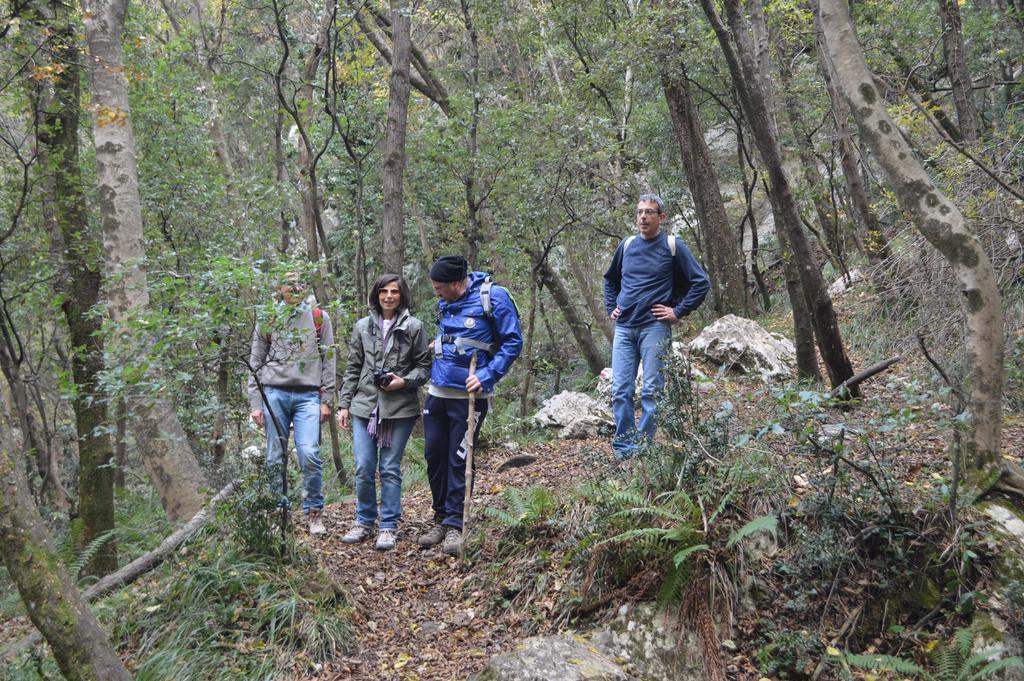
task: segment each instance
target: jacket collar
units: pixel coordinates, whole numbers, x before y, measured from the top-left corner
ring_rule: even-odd
[[[400,309],[396,317],[392,330],[405,329],[411,315],[409,309]],[[369,313],[369,317],[372,324],[378,329],[380,328],[381,320],[382,318],[375,308],[370,308]]]

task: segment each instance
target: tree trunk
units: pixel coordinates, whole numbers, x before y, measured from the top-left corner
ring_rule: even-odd
[[[564,284],[558,274],[553,270],[548,262],[545,254],[537,250],[529,249],[528,253],[534,266],[539,274],[542,285],[546,287],[559,307],[585,359],[592,374],[596,377],[606,366],[606,360],[597,347],[589,328],[581,319]]]
[[[105,270],[108,276],[108,309],[113,322],[122,329],[149,304],[142,219],[136,157],[121,43],[127,0],[82,0],[88,57],[99,204],[104,231]],[[193,516],[202,506],[204,479],[180,422],[170,402],[162,395],[141,395],[133,388],[126,399],[141,454],[168,518],[173,522]],[[161,379],[150,366],[146,382],[159,383]],[[134,359],[148,345],[145,341],[133,347]]]
[[[794,85],[792,70],[787,57],[791,50],[783,49],[784,45],[777,50],[782,54],[778,60],[778,71],[786,115],[789,121],[801,166],[803,177],[817,220],[820,232],[823,237],[819,239],[820,245],[836,272],[845,272],[846,268],[843,259],[843,245],[839,232],[837,218],[831,214],[827,207],[829,196],[825,181],[822,177],[813,148],[813,137],[808,131],[802,116],[798,99],[798,93]]]
[[[55,1],[51,6],[53,14],[51,30],[56,38],[54,60],[62,69],[53,81],[53,96],[42,103],[42,124],[39,135],[43,166],[52,170],[44,183],[43,216],[50,238],[50,249],[56,274],[55,287],[62,295],[61,307],[69,328],[72,374],[76,389],[72,405],[75,415],[79,461],[79,514],[83,529],[78,549],[89,545],[94,539],[114,528],[114,497],[113,443],[107,429],[107,401],[101,393],[99,378],[102,371],[103,345],[100,322],[93,312],[101,297],[101,277],[99,269],[90,259],[90,254],[102,251],[99,238],[90,227],[83,190],[78,149],[80,118],[80,86],[82,63],[75,32],[63,4]],[[109,538],[82,569],[84,574],[103,575],[117,568],[117,542]]]
[[[769,195],[780,233],[784,232],[798,268],[800,283],[806,299],[818,346],[833,388],[849,378],[855,373],[843,345],[837,318],[820,271],[803,232],[798,208],[789,182],[783,169],[781,154],[753,57],[753,52],[739,7],[739,0],[725,0],[724,4],[731,31],[726,29],[710,0],[699,0],[711,24],[728,64],[733,83],[752,130],[757,147],[768,172],[771,188]]]
[[[839,148],[844,184],[854,208],[854,215],[856,242],[868,260],[870,264],[875,265],[889,256],[888,243],[876,215],[871,209],[865,186],[858,168],[858,156],[849,127],[847,104],[841,98],[835,86],[832,66],[820,35],[816,40],[819,67],[829,95]]]
[[[203,48],[211,44],[219,46],[222,41],[215,36],[209,41],[205,38],[207,31],[211,32],[204,19],[204,8],[202,0],[195,0],[185,3],[190,31],[183,30],[180,22],[167,0],[159,0],[177,37],[189,45],[191,52],[186,57],[201,86],[201,92],[206,96],[209,106],[208,120],[210,141],[224,180],[230,218],[241,255],[246,258],[250,253],[249,232],[246,228],[245,205],[240,192],[223,120],[216,84],[219,74],[216,66],[221,54],[203,54],[197,36],[202,38]]]
[[[614,323],[608,316],[602,301],[593,286],[585,268],[581,266],[572,233],[568,238],[564,240],[563,245],[566,256],[566,260],[570,273],[578,288],[581,296],[590,312],[596,324],[609,343],[613,343],[614,333]]]
[[[478,36],[472,20],[467,0],[460,0],[463,21],[469,40],[468,55],[469,59],[468,80],[472,96],[472,104],[466,142],[468,162],[462,176],[467,214],[466,239],[466,256],[471,269],[478,269],[478,258],[481,239],[481,227],[479,213],[481,203],[477,197],[477,168],[479,152],[478,136],[481,104]]]
[[[27,481],[6,432],[0,442],[0,547],[8,573],[17,588],[31,620],[47,641],[59,668],[66,679],[106,681],[131,679],[88,606],[77,590],[52,544],[29,493]]]
[[[704,234],[704,242],[709,265],[716,313],[720,315],[731,314],[747,317],[751,312],[745,283],[740,249],[733,238],[715,170],[712,164],[696,105],[689,90],[688,76],[679,54],[672,54],[672,63],[663,65],[661,69],[662,86],[680,149],[688,184],[697,212],[698,222]]]
[[[406,162],[406,136],[410,82],[411,38],[411,11],[406,0],[391,0],[392,46],[392,68],[389,80],[389,98],[383,162],[383,214],[382,227],[383,247],[382,251],[383,269],[387,272],[401,274],[405,258],[403,204],[403,178]]]
[[[980,119],[973,94],[972,81],[966,65],[966,57],[959,6],[957,0],[937,0],[942,27],[943,53],[950,81],[959,128],[965,141],[969,143],[980,139]]]
[[[835,68],[838,87],[849,102],[864,139],[875,153],[887,181],[904,211],[908,213],[921,233],[950,262],[964,297],[967,334],[967,351],[971,375],[968,409],[971,431],[966,449],[968,466],[977,471],[1000,471],[1003,465],[1000,455],[1000,445],[1003,354],[1003,320],[1000,295],[994,270],[978,239],[969,229],[961,212],[935,185],[909,147],[902,132],[892,120],[876,88],[853,29],[845,0],[819,0],[820,19],[828,51]]]
[[[533,350],[536,322],[538,284],[535,270],[531,269],[530,285],[529,312],[524,349],[522,366],[524,375],[523,388],[520,397],[519,417],[524,420],[529,410],[534,371]]]
[[[890,46],[888,51],[894,62],[901,70],[906,81],[920,96],[926,106],[949,137],[956,142],[962,142],[964,138],[960,130],[954,122],[950,119],[940,103],[936,101],[932,95],[933,85],[923,82],[918,74],[919,66],[912,66],[897,48]]]

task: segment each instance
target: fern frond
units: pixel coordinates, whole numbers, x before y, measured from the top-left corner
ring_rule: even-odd
[[[970,657],[975,637],[974,632],[966,628],[959,628],[954,633],[952,642],[961,660],[965,660]]]
[[[675,568],[679,569],[686,560],[690,556],[699,551],[705,550],[711,548],[706,544],[696,544],[677,552],[673,557],[673,563]]]
[[[682,599],[684,589],[688,583],[688,573],[682,569],[671,568],[663,581],[656,598],[656,607],[660,609],[666,609],[670,606],[678,605]]]
[[[708,519],[707,523],[710,527],[714,522],[726,507],[731,500],[733,495],[732,490],[722,497],[715,510]]]
[[[524,518],[527,514],[527,508],[524,497],[519,489],[510,487],[503,490],[502,496],[510,515],[519,518]]]
[[[688,519],[666,508],[650,506],[644,507],[636,507],[617,511],[610,516],[616,518],[636,516],[651,516],[668,520],[678,523],[688,523]]]
[[[68,568],[69,573],[74,576],[79,574],[85,565],[94,558],[105,543],[113,538],[116,534],[116,529],[111,529],[97,536],[86,546],[82,550]]]
[[[752,520],[730,535],[726,547],[727,549],[731,548],[742,539],[758,531],[769,531],[774,535],[777,530],[778,518],[774,515],[765,515]]]
[[[958,652],[958,644],[953,640],[939,645],[931,655],[936,671],[938,681],[955,681],[959,678],[961,666],[961,658]]]
[[[925,670],[913,663],[894,656],[884,655],[858,655],[846,654],[845,659],[848,664],[857,668],[875,671],[893,671],[903,674],[908,674],[918,677],[927,677]]]
[[[996,673],[1005,669],[1012,668],[1024,667],[1024,660],[1015,656],[991,661],[976,673],[963,681],[974,681],[992,676]]]
[[[616,505],[626,507],[644,507],[650,505],[650,503],[646,496],[632,490],[622,490],[611,493],[610,500]]]
[[[494,520],[505,527],[514,528],[518,527],[520,523],[520,519],[501,509],[490,507],[483,507],[483,511],[486,516]]]

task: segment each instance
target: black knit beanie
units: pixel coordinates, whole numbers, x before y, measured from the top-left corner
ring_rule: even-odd
[[[433,264],[430,270],[430,279],[437,282],[442,283],[461,281],[466,278],[468,271],[468,261],[461,255],[445,255],[437,259]]]

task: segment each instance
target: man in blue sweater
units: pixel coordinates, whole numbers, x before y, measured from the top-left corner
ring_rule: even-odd
[[[654,436],[656,401],[665,382],[661,374],[664,355],[670,350],[671,325],[697,308],[703,301],[709,288],[708,276],[687,247],[676,237],[661,231],[661,225],[667,217],[663,200],[654,193],[639,196],[636,212],[636,223],[640,234],[628,237],[620,243],[604,276],[604,304],[609,315],[616,323],[612,352],[612,408],[616,424],[613,447],[616,457],[623,458],[632,455],[644,440]],[[634,403],[635,383],[638,366],[643,363],[643,383],[641,393],[642,414],[638,425],[635,420]]]
[[[468,262],[460,255],[447,255],[437,259],[430,269],[431,286],[438,297],[438,334],[432,343],[433,359],[427,396],[423,410],[423,421],[428,480],[431,488],[434,525],[417,540],[423,548],[443,543],[442,552],[455,556],[461,553],[464,499],[471,491],[466,489],[466,457],[470,437],[475,442],[488,410],[488,402],[496,384],[508,371],[522,349],[522,336],[517,312],[507,289],[491,284],[486,273],[469,270]],[[476,431],[468,434],[469,393],[475,393]],[[474,353],[477,357],[476,372],[471,375],[469,370]]]

